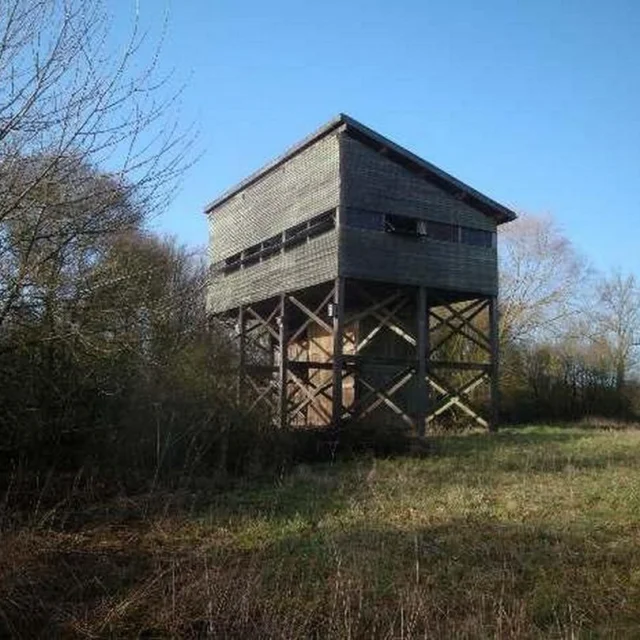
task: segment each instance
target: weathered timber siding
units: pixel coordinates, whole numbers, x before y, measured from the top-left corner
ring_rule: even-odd
[[[362,143],[345,135],[342,139],[343,206],[352,207],[439,221],[490,231],[496,231],[495,220],[450,195],[421,176],[393,161]]]
[[[250,185],[214,209],[209,215],[209,222],[211,261],[215,263],[276,234],[296,224],[337,206],[339,199],[339,146],[337,134],[331,134],[313,144],[263,176],[256,182]]]
[[[293,291],[332,280],[338,275],[338,234],[336,229],[326,234],[309,240],[305,243],[259,264],[226,275],[217,274],[212,277],[208,291],[208,308],[211,313],[218,313],[245,304],[267,299],[282,292]]]
[[[497,255],[495,249],[443,242],[424,238],[416,239],[366,230],[343,228],[341,232],[341,249],[340,274],[346,277],[360,278],[401,284],[422,285],[438,289],[448,289],[461,292],[492,295],[497,293]]]
[[[337,134],[331,134],[302,151],[217,207],[209,214],[210,246],[210,261],[214,264],[250,246],[277,234],[292,226],[338,206],[339,202],[339,146]],[[211,312],[220,312],[245,303],[266,299],[283,291],[295,290],[336,278],[338,257],[337,233],[333,231],[263,262],[227,275],[214,275],[208,291],[208,306]]]
[[[341,226],[340,259],[340,275],[403,284],[421,285],[470,293],[497,294],[497,252],[495,248],[487,248],[421,238],[411,238],[385,233]],[[476,210],[416,174],[356,140],[343,136],[342,141],[342,205],[346,208],[350,207],[444,222],[494,232],[496,228],[495,220]]]
[[[215,207],[209,215],[211,263],[215,264],[300,222],[334,208],[344,211],[349,207],[438,221],[495,232],[495,220],[448,193],[421,175],[339,130],[320,138]],[[281,292],[297,290],[331,280],[339,274],[348,277],[491,295],[497,293],[497,254],[495,249],[426,239],[414,239],[387,233],[347,227],[339,220],[337,229],[277,256],[226,275],[213,272],[208,294],[209,310],[216,313],[247,303],[267,299]]]

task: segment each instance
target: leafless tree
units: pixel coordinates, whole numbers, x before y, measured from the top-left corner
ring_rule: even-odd
[[[89,260],[98,236],[121,231],[165,205],[187,161],[191,135],[174,121],[179,92],[172,89],[173,82],[159,72],[159,43],[151,44],[134,17],[128,41],[117,51],[106,0],[2,0],[0,10],[0,329],[17,309],[32,301],[35,286],[59,274],[69,247],[85,247],[82,260]]]
[[[633,274],[625,275],[615,272],[602,279],[597,285],[597,296],[593,307],[590,312],[591,324],[590,338],[608,357],[611,367],[615,372],[616,388],[622,392],[629,373],[638,363],[637,343],[640,337],[640,286]]]
[[[549,338],[557,335],[565,329],[570,318],[579,312],[581,302],[580,295],[589,273],[585,260],[579,255],[551,217],[523,215],[515,221],[501,229],[499,249],[500,268],[501,324],[501,338],[505,341],[523,341]]]

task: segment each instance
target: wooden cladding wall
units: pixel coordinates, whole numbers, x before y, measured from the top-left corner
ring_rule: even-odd
[[[250,267],[226,274],[222,272],[212,273],[208,290],[208,310],[212,313],[219,313],[242,305],[267,299],[281,292],[294,291],[332,280],[338,275],[338,234],[335,228],[326,234],[310,239],[306,243]]]
[[[341,129],[318,139],[214,208],[209,215],[211,261],[213,266],[208,294],[209,312],[219,313],[243,304],[264,300],[286,291],[294,291],[332,280],[339,276],[429,287],[468,293],[496,295],[498,285],[496,246],[472,246],[489,234],[496,234],[496,220],[463,202],[464,193],[453,195],[429,181],[428,177],[393,160]],[[394,216],[430,221],[457,229],[456,243],[429,238],[429,221],[420,239],[388,231],[389,224],[378,223],[379,231],[350,225],[349,218],[357,210],[377,212],[387,221]],[[262,245],[284,231],[332,210],[338,211],[337,227],[289,249],[284,242],[277,250]],[[260,243],[261,255],[254,256],[250,251]],[[223,265],[225,273],[214,267]]]
[[[409,238],[392,234],[360,229],[341,228],[340,249],[340,274],[349,277],[403,284],[424,285],[433,288],[492,295],[496,295],[498,286],[497,255],[496,249],[443,242],[426,238]]]
[[[334,133],[317,141],[272,170],[216,208],[209,214],[210,256],[212,262],[220,261],[313,216],[337,207],[339,203],[339,147],[338,134]]]
[[[346,135],[341,140],[342,188],[342,202],[343,206],[416,217],[495,232],[496,228],[495,220],[441,189],[413,171],[386,157],[381,153]]]

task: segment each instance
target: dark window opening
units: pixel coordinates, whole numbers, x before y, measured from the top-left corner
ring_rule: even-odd
[[[334,228],[335,228],[335,211],[330,211],[319,215],[309,221],[308,236],[313,237],[320,235]]]
[[[285,231],[285,248],[291,248],[297,246],[306,242],[307,236],[306,232],[307,230],[307,221],[296,225],[290,228]]]
[[[261,253],[263,258],[268,258],[279,253],[282,245],[282,238],[281,233],[266,240],[262,244],[262,249]]]
[[[236,271],[241,268],[242,260],[242,253],[240,252],[229,257],[224,260],[224,265],[223,269],[224,273],[230,273]]]
[[[295,225],[284,231],[284,233],[277,234],[234,255],[223,261],[222,271],[226,274],[231,273],[243,267],[251,266],[279,254],[283,246],[287,249],[303,244],[309,239],[325,233],[335,228],[336,224],[336,214],[335,209],[323,213],[308,220]]]
[[[299,245],[305,243],[308,238],[312,238],[323,234],[335,228],[336,222],[334,209],[314,217],[304,222],[291,227],[285,231],[285,247],[288,249]]]
[[[417,219],[406,216],[388,214],[385,216],[384,223],[384,232],[417,237],[419,234],[419,220]]]
[[[346,225],[350,227],[361,229],[377,231],[384,231],[385,227],[385,215],[378,212],[352,208],[348,208],[346,212]]]
[[[292,238],[304,233],[307,227],[307,222],[304,222],[291,227],[285,231],[285,238]]]
[[[470,245],[491,248],[493,245],[493,235],[490,231],[461,227],[461,239],[462,243]]]
[[[257,263],[260,261],[261,253],[261,246],[262,245],[258,244],[248,248],[244,251],[243,262],[244,266],[249,266]]]
[[[440,222],[428,221],[426,225],[426,234],[428,238],[441,241],[452,242],[458,242],[458,231],[459,227],[455,225]]]

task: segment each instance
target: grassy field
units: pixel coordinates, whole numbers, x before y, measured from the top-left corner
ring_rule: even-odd
[[[333,465],[301,466],[278,480],[248,482],[223,492],[205,484],[191,492],[123,498],[93,505],[77,495],[52,508],[38,508],[21,527],[5,526],[0,543],[0,633],[17,637],[264,638],[334,637],[339,638],[611,638],[640,637],[640,432],[534,427],[483,434],[435,437],[430,455],[422,458],[362,459]]]

